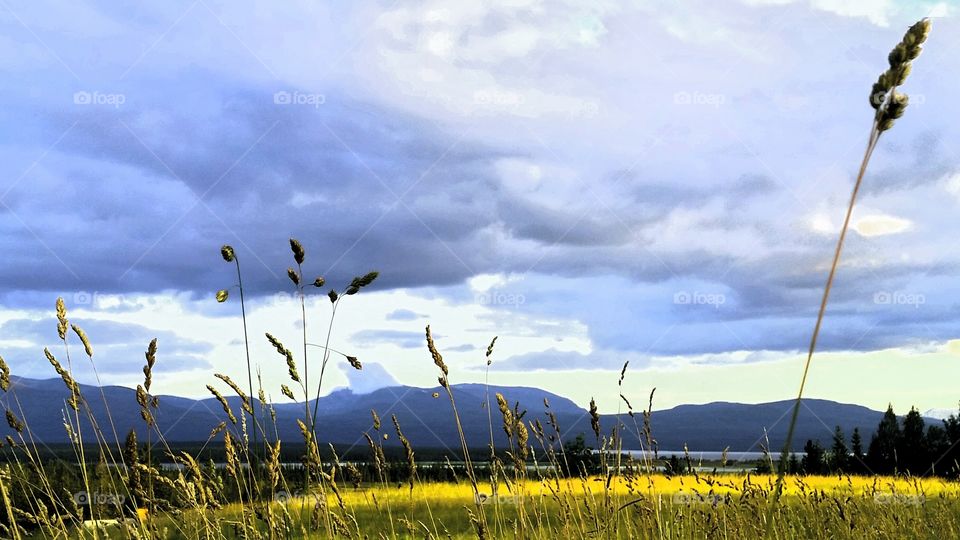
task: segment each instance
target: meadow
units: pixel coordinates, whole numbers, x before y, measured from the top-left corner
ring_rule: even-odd
[[[367,271],[340,288],[329,288],[324,278],[305,273],[306,249],[297,239],[289,240],[293,263],[287,270],[303,326],[302,343],[289,346],[268,332],[249,332],[239,254],[227,244],[219,252],[237,281],[215,295],[222,304],[239,292],[239,321],[247,348],[245,381],[214,373],[207,388],[222,407],[223,422],[211,428],[209,439],[223,445],[223,464],[206,463],[163,439],[156,412],[164,406],[152,389],[154,370],[162,368],[162,346],[156,339],[145,346],[142,384],[138,385],[136,402],[148,436],[144,442],[130,431],[122,442],[113,425],[100,425],[92,411],[102,396],[81,392],[71,367],[78,361],[94,363],[94,342],[70,315],[63,299],[56,301],[57,335],[63,348],[42,351],[69,394],[61,412],[73,453],[61,461],[45,457],[17,400],[15,375],[0,357],[0,391],[10,432],[3,444],[7,462],[0,467],[0,534],[5,538],[482,538],[960,538],[960,485],[955,480],[898,473],[892,476],[807,476],[786,474],[792,433],[803,392],[803,381],[779,468],[769,459],[768,468],[777,474],[707,473],[694,468],[667,473],[657,458],[634,459],[621,452],[629,421],[643,449],[656,449],[656,428],[652,392],[644,410],[636,410],[623,393],[624,421],[603,432],[595,402],[591,401],[589,447],[576,450],[545,404],[547,423],[525,419],[526,409],[541,405],[512,403],[499,393],[488,397],[490,441],[469,441],[464,437],[450,371],[428,325],[424,334],[424,370],[432,363],[441,389],[434,397],[449,408],[449,421],[459,429],[459,452],[440,466],[453,479],[439,482],[425,474],[397,416],[383,418],[371,410],[371,429],[364,434],[369,456],[364,462],[341,460],[335,447],[326,444],[316,406],[331,358],[342,357],[354,369],[363,370],[362,360],[329,347],[340,304],[374,284],[379,274]],[[929,20],[912,26],[890,55],[889,66],[871,90],[869,103],[875,110],[869,141],[831,267],[807,359],[809,369],[856,194],[878,139],[903,114],[908,98],[898,90],[929,31]],[[270,427],[276,412],[256,374],[264,366],[250,359],[249,340],[266,338],[276,351],[273,367],[286,370],[289,381],[278,390],[285,398],[302,405],[300,462],[293,466],[281,459],[285,444]],[[318,355],[308,350],[308,330],[316,327],[304,300],[311,291],[327,295],[330,310],[319,326],[327,331]],[[66,486],[68,476],[96,499],[79,500]],[[400,441],[400,457],[387,461],[384,440]],[[491,364],[497,340],[494,336],[481,360]],[[507,446],[494,445],[494,431],[506,434]],[[158,455],[179,465],[175,468],[159,466]]]

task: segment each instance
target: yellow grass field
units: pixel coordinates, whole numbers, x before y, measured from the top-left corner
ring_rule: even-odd
[[[529,480],[519,483],[500,483],[494,496],[490,483],[480,484],[489,538],[752,538],[764,535],[764,515],[777,477],[773,475],[735,474],[668,476],[655,474],[607,478]],[[773,534],[779,538],[943,538],[960,536],[960,484],[942,479],[840,476],[788,477],[780,507],[774,512]],[[342,523],[335,526],[344,537],[371,538],[477,538],[473,489],[468,481],[417,484],[412,489],[407,485],[340,487],[337,494],[328,493],[328,506]],[[327,538],[322,531],[307,532],[318,498],[298,496],[285,501],[284,506],[293,523],[304,523],[300,530],[285,531],[284,535],[301,538]],[[217,513],[217,519],[239,514],[239,506],[233,505]]]

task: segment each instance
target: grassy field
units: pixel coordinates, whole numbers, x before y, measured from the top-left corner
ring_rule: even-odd
[[[667,476],[655,474],[611,478],[555,479],[499,485],[495,497],[487,483],[483,506],[489,525],[488,536],[495,538],[755,538],[765,534],[764,518],[777,477],[767,475]],[[789,477],[780,506],[776,509],[772,534],[780,538],[952,538],[960,535],[960,484],[937,479],[909,479],[886,477]],[[477,538],[477,531],[470,519],[475,508],[474,490],[467,482],[392,486],[370,485],[344,489],[326,498],[341,536],[361,538]],[[188,512],[173,518],[158,515],[159,533],[168,538],[201,538],[200,530],[218,530],[221,538],[243,538],[244,518],[241,505],[233,504],[210,512]],[[318,498],[301,496],[271,503],[271,511],[289,516],[288,527],[274,532],[276,538],[324,538],[333,535],[313,518]],[[258,527],[264,537],[270,537],[266,528]],[[124,537],[114,532],[111,537]]]

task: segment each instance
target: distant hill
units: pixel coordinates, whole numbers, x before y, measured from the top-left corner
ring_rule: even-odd
[[[405,434],[415,447],[459,449],[459,440],[449,401],[442,389],[393,386],[358,395],[343,388],[319,399],[318,433],[322,442],[348,448],[363,443],[362,432],[372,430],[371,408],[382,417],[385,432],[393,434],[390,416],[395,413]],[[717,403],[680,406],[652,413],[652,432],[662,450],[680,450],[685,443],[691,450],[705,451],[729,448],[733,451],[759,450],[765,433],[771,448],[780,449],[785,438],[792,400],[761,404]],[[493,394],[499,392],[528,412],[524,418],[529,421],[540,420],[549,434],[543,399],[547,399],[566,440],[582,433],[589,442],[594,440],[587,411],[570,400],[544,390],[527,387],[489,387],[490,411],[486,410],[486,388],[478,383],[452,386],[462,424],[470,447],[483,448],[489,444],[491,423],[496,445],[506,444],[500,415]],[[47,444],[68,442],[61,412],[68,394],[60,379],[40,380],[13,377],[11,390],[0,401],[29,424],[34,439]],[[861,406],[805,398],[799,417],[794,447],[799,450],[807,439],[818,439],[828,447],[835,425],[840,425],[848,437],[859,426],[866,446],[883,413]],[[197,400],[172,396],[160,396],[160,407],[156,415],[158,425],[168,442],[201,442],[207,440],[211,429],[226,418],[220,404],[212,398]],[[113,427],[121,440],[132,427],[142,439],[146,434],[132,388],[113,386],[99,387],[81,385],[81,389],[103,431],[112,439]],[[303,403],[288,402],[274,405],[277,414],[276,431],[284,441],[301,442],[296,420],[303,417]],[[624,413],[618,417],[625,427],[624,448],[639,449],[638,430],[642,429],[642,415],[632,418]],[[618,420],[614,414],[601,416],[601,427],[607,434]],[[84,418],[84,440],[92,441],[92,431]],[[239,398],[229,398],[235,414],[240,415]],[[396,437],[390,437],[385,444],[397,444]],[[0,436],[12,432],[4,425]],[[109,417],[104,406],[104,397],[109,406]]]

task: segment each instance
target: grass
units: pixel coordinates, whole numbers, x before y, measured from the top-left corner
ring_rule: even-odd
[[[491,517],[493,538],[515,537],[525,520],[525,538],[751,538],[763,533],[764,517],[777,477],[766,475],[673,476],[655,475],[648,477],[620,477],[606,489],[604,477],[535,481],[499,486],[500,497],[487,499],[483,505]],[[960,536],[960,485],[937,479],[911,479],[815,476],[789,479],[785,486],[783,504],[777,511],[774,532],[780,538],[944,538]],[[375,538],[477,538],[474,526],[465,518],[464,508],[474,506],[474,489],[467,483],[420,483],[412,490],[367,483],[328,497],[327,504],[344,507],[350,517],[347,526],[352,536]],[[201,518],[200,511],[189,512],[177,518],[161,517],[157,526],[169,538],[196,538],[182,530],[182,523],[215,523],[224,538],[242,538],[235,525],[242,522],[244,506],[232,503]],[[292,499],[274,506],[284,506],[292,525],[285,538],[320,538],[319,534],[310,531],[314,499]]]
[[[608,433],[601,431],[596,403],[591,399],[589,413],[597,452],[590,477],[561,443],[568,438],[545,402],[547,425],[524,419],[527,404],[509,403],[500,393],[495,396],[500,421],[495,423],[489,392],[485,393],[490,433],[488,479],[478,477],[471,452],[486,442],[465,439],[447,366],[427,326],[424,341],[450,405],[450,421],[458,430],[460,446],[458,481],[445,483],[422,482],[413,449],[395,415],[386,423],[372,410],[373,427],[365,434],[371,457],[363,464],[341,461],[333,447],[321,453],[322,425],[309,401],[323,392],[323,377],[332,353],[342,355],[354,369],[363,369],[359,359],[329,347],[335,316],[343,301],[375,282],[378,272],[361,274],[340,290],[328,289],[331,312],[322,345],[309,342],[304,246],[293,238],[289,242],[296,266],[286,270],[298,296],[302,329],[301,358],[270,332],[265,336],[283,360],[292,386],[282,385],[281,394],[294,401],[303,398],[301,467],[290,467],[280,461],[284,444],[277,436],[274,410],[262,385],[254,388],[254,366],[251,357],[239,259],[233,247],[222,246],[221,257],[236,268],[246,357],[247,392],[225,374],[215,374],[207,388],[223,407],[223,422],[212,427],[208,441],[223,442],[224,468],[200,463],[196,455],[169,447],[153,414],[162,406],[151,393],[152,372],[163,354],[155,339],[145,348],[144,383],[137,388],[137,402],[148,436],[143,450],[131,434],[123,444],[109,414],[110,427],[99,426],[90,406],[105,397],[83,395],[72,374],[71,344],[78,340],[85,361],[95,365],[93,341],[69,317],[62,298],[55,304],[62,350],[43,352],[70,393],[61,417],[72,442],[70,464],[44,458],[20,407],[9,368],[0,356],[0,398],[11,433],[3,443],[8,461],[0,467],[0,538],[159,538],[210,539],[243,538],[659,538],[845,538],[960,537],[960,484],[942,479],[898,477],[797,477],[784,474],[766,476],[733,474],[668,476],[657,471],[646,456],[640,463],[622,455],[625,426],[619,423]],[[869,101],[875,112],[866,152],[857,177],[822,298],[783,455],[786,460],[798,410],[856,197],[878,139],[903,114],[908,98],[899,92],[930,28],[927,20],[911,27],[889,57],[890,67],[875,83]],[[627,395],[619,394],[643,448],[656,450],[651,394],[639,422]],[[87,493],[110,493],[106,503],[82,504],[66,488],[68,476]],[[387,464],[382,444],[386,437],[395,437],[403,444],[403,460]],[[322,349],[315,396],[311,384],[308,345]],[[182,466],[174,470],[157,468],[155,451]],[[507,436],[507,448],[494,448],[494,429],[502,429]],[[243,411],[234,412],[225,393],[237,394]],[[83,424],[93,425],[94,440],[83,440]],[[482,359],[490,367],[495,336]],[[216,292],[218,303],[229,299],[229,288]],[[327,285],[323,276],[311,282],[316,290]],[[618,372],[620,390],[628,367]],[[393,482],[400,469],[406,482]]]

